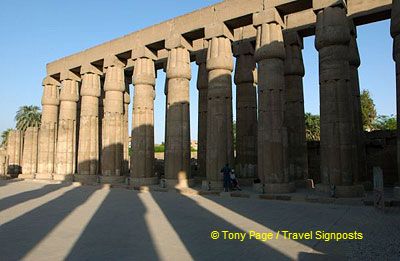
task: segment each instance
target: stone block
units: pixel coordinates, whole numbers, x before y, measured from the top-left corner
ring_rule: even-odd
[[[53,180],[53,175],[48,173],[36,173],[35,178],[37,180]]]
[[[254,26],[258,26],[263,24],[274,23],[280,24],[283,28],[285,25],[280,15],[276,9],[277,8],[270,8],[257,13],[253,14],[253,24]]]
[[[74,181],[79,182],[83,184],[92,184],[99,183],[99,177],[96,175],[87,175],[75,174],[74,177]]]
[[[73,175],[71,174],[63,175],[65,174],[53,174],[53,180],[58,181],[63,181],[72,182],[73,180]]]
[[[126,177],[124,176],[106,176],[100,175],[99,178],[100,183],[105,184],[124,184],[125,182]]]
[[[192,50],[192,46],[182,35],[178,34],[174,34],[165,40],[165,48],[169,50],[180,47],[185,48],[188,50]]]
[[[296,190],[294,181],[289,183],[268,183],[264,185],[265,193],[270,194],[281,194],[294,192]]]
[[[318,12],[318,11],[322,10],[327,7],[334,7],[336,6],[347,7],[346,0],[313,0],[313,8],[314,12]]]
[[[159,181],[158,177],[142,178],[137,178],[132,177],[128,178],[128,183],[130,187],[137,187],[153,185],[157,185],[159,182]]]
[[[33,179],[35,178],[35,174],[30,173],[28,174],[20,174],[19,173],[18,178],[23,179]]]
[[[234,40],[234,36],[232,31],[223,23],[218,23],[220,24],[211,24],[205,27],[205,38],[206,40],[211,39],[215,37],[225,37],[231,40]]]

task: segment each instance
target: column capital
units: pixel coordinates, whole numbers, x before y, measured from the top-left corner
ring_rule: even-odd
[[[79,97],[78,82],[74,80],[70,79],[66,79],[62,81],[62,87],[60,93],[60,101],[66,101],[77,102],[79,101]]]
[[[166,73],[168,79],[177,78],[184,78],[190,80],[191,78],[190,56],[189,51],[186,49],[182,47],[178,47],[173,49],[169,51],[167,63]]]
[[[42,84],[43,86],[43,93],[41,101],[42,105],[51,105],[58,106],[60,102],[59,95],[59,89],[60,83],[48,75],[47,77],[45,77]]]
[[[86,63],[81,66],[80,74],[82,75],[87,74],[92,74],[103,75],[103,72],[95,66],[89,63]]]
[[[286,55],[283,40],[282,28],[279,24],[273,23],[268,24],[263,24],[257,27],[256,50],[255,55],[256,61],[259,61],[267,59],[279,59],[284,60]]]
[[[291,32],[286,32],[283,34],[284,44],[285,46],[289,46],[294,45],[299,46],[302,50],[303,48],[303,38],[299,35],[297,31],[289,31]]]
[[[135,60],[134,65],[134,69],[133,73],[132,82],[135,85],[150,85],[155,86],[155,77],[156,79],[154,62],[152,59],[143,57]]]
[[[211,39],[208,49],[207,58],[207,64],[206,66],[208,71],[219,69],[227,70],[232,71],[233,69],[233,56],[232,51],[231,42],[228,38],[222,37],[216,37]]]
[[[232,47],[234,56],[237,57],[241,55],[254,55],[255,50],[254,49],[253,45],[248,41],[242,41],[244,40],[240,41],[234,42]]]
[[[350,40],[350,30],[348,20],[344,9],[339,7],[329,7],[324,9],[324,11],[318,13],[317,18],[315,38],[315,46],[317,50],[319,50],[325,47],[337,45],[348,45]]]
[[[280,25],[283,29],[285,25],[279,13],[276,8],[269,8],[260,12],[256,13],[253,14],[253,24],[256,28],[257,27],[263,24],[275,23]]]
[[[234,36],[230,29],[223,23],[215,23],[205,26],[205,35],[204,39],[209,40],[213,38],[222,37],[224,37],[232,41],[234,40]]]

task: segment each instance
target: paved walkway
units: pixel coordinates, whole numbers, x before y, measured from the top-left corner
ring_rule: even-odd
[[[0,180],[0,260],[145,260],[244,260],[345,260],[349,259],[362,260],[400,260],[400,209],[392,208],[385,214],[365,206],[351,206],[238,198],[194,195],[183,195],[173,192],[141,192],[116,188],[106,189],[90,186],[75,186],[71,184],[49,184],[25,181],[13,182]],[[363,232],[363,240],[325,241],[316,239],[316,231],[333,232]],[[284,230],[295,232],[304,232],[313,231],[313,239],[307,240],[283,239]],[[265,241],[249,239],[249,231],[261,232],[264,236],[273,235],[273,239]],[[223,231],[235,232],[229,236],[237,236],[237,240],[223,240]],[[210,239],[210,233],[215,230],[219,233],[219,240]],[[241,234],[245,237],[241,242]]]

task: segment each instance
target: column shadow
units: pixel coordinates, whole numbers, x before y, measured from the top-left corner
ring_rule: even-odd
[[[234,240],[211,240],[210,233],[214,230],[220,231],[225,230],[233,232],[244,232],[244,231],[206,209],[198,205],[198,203],[188,197],[182,196],[178,196],[172,193],[152,193],[153,198],[157,203],[180,238],[191,255],[196,260],[224,260],[228,259],[235,260],[247,259],[256,260],[290,260],[289,257],[261,242],[256,240],[246,240],[242,242]]]
[[[59,197],[40,206],[5,224],[0,227],[0,252],[3,257],[7,257],[8,260],[20,260],[44,238],[51,232],[54,227],[58,224],[71,212],[85,202],[96,189],[89,187],[79,187],[68,191]]]
[[[138,196],[137,192],[120,189],[112,189],[96,212],[65,260],[157,260],[158,258],[147,227],[144,218],[146,210]]]

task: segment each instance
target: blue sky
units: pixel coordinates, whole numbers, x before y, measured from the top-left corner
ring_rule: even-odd
[[[218,2],[217,0],[200,1],[196,0],[161,0],[145,1],[131,0],[127,1],[91,0],[71,0],[67,1],[55,0],[22,1],[8,0],[2,0],[2,7],[0,11],[0,80],[0,131],[15,126],[14,115],[19,106],[32,104],[39,105],[42,93],[41,81],[46,74],[45,69],[46,63],[129,33]],[[362,64],[359,70],[361,88],[370,90],[379,114],[392,115],[396,110],[395,69],[392,57],[392,39],[389,32],[390,21],[381,22],[358,27],[358,41]],[[305,110],[319,115],[318,64],[318,54],[314,47],[314,37],[308,37],[304,39],[305,47],[303,52],[306,74],[304,80]],[[164,126],[165,104],[164,87],[165,75],[159,70],[156,89],[157,93],[155,104],[155,143],[161,143],[164,139]],[[196,82],[197,67],[193,64],[190,96],[191,108],[191,133],[192,139],[197,139],[197,102],[198,96],[195,84]],[[233,91],[235,101],[235,86]]]

